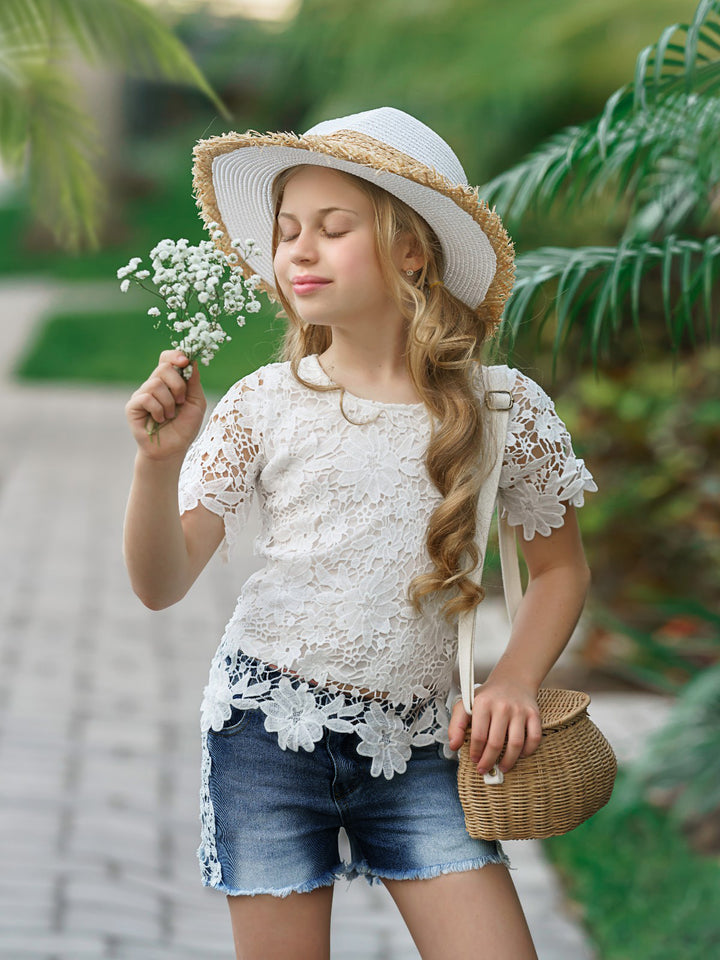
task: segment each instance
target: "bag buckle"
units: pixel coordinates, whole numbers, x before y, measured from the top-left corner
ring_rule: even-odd
[[[483,776],[484,783],[488,785],[501,785],[504,781],[504,773],[495,765],[490,771]]]
[[[511,410],[514,404],[514,399],[512,393],[506,390],[487,390],[485,393],[485,405],[490,409],[496,411],[507,411]]]

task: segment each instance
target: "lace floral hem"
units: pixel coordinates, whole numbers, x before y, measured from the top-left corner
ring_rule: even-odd
[[[409,706],[392,704],[369,695],[353,694],[337,686],[321,686],[263,663],[239,651],[233,655],[222,654],[214,660],[201,707],[201,726],[204,733],[210,730],[219,732],[231,717],[232,710],[259,709],[265,714],[265,730],[276,734],[280,749],[313,751],[326,730],[345,733],[355,733],[358,737],[357,753],[372,759],[371,775],[391,779],[395,773],[404,773],[413,747],[427,746],[436,742],[443,745],[446,756],[454,756],[448,745],[447,727],[450,719],[446,704],[447,695],[417,701]]]

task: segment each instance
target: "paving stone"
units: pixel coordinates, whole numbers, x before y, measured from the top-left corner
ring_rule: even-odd
[[[157,825],[155,818],[141,817],[121,811],[92,809],[76,811],[67,848],[74,854],[89,852],[95,854],[98,858],[109,857],[125,859],[155,868],[159,860]]]
[[[79,902],[69,902],[66,906],[63,919],[64,929],[71,933],[87,933],[134,941],[141,937],[157,942],[162,935],[163,924],[158,912],[147,911],[142,913],[136,910],[124,910],[113,905]]]
[[[27,933],[4,931],[0,925],[0,956],[9,960],[49,960],[61,955],[72,960],[105,960],[108,956],[105,937],[101,935],[58,932],[49,932],[38,928]]]
[[[665,723],[668,718],[673,702],[671,698],[650,693],[612,693],[607,692],[594,694],[588,712],[610,742],[621,764],[627,764],[636,759],[646,743],[648,737]]]
[[[113,954],[113,960],[197,960],[201,958],[209,960],[230,960],[233,952],[231,939],[223,946],[217,947],[201,941],[198,945],[191,944],[187,946],[179,944],[158,945],[146,944],[121,944]]]
[[[7,933],[26,934],[39,931],[44,923],[48,923],[47,931],[51,933],[51,920],[45,918],[51,918],[53,913],[53,898],[47,900],[36,897],[34,893],[30,896],[25,893],[25,899],[21,901],[12,896],[3,898],[2,918],[0,918],[0,956],[3,956],[2,951],[3,940],[1,934]]]
[[[540,960],[552,960],[556,957],[571,957],[575,960],[591,960],[593,954],[586,937],[565,909],[562,891],[554,872],[550,869],[543,853],[541,844],[524,841],[510,841],[503,844],[513,866],[513,880],[524,908]]]

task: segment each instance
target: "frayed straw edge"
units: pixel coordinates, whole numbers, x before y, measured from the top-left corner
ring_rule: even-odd
[[[477,189],[462,185],[454,185],[436,170],[373,138],[353,131],[338,131],[328,136],[313,135],[302,137],[290,132],[262,133],[250,131],[243,134],[233,132],[199,141],[194,148],[193,191],[205,226],[214,221],[222,227],[224,236],[215,243],[226,253],[234,252],[228,232],[219,211],[212,178],[212,165],[215,157],[247,147],[288,147],[325,155],[352,162],[376,171],[394,173],[446,196],[472,217],[486,235],[496,256],[496,269],[484,299],[474,310],[480,320],[497,328],[502,318],[502,312],[514,284],[514,246],[496,210],[478,197]],[[260,286],[272,299],[277,299],[276,290],[264,280]],[[245,277],[255,272],[246,262],[239,260]]]

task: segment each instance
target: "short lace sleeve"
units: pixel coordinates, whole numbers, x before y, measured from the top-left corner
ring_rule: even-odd
[[[225,530],[225,552],[233,550],[252,503],[260,453],[259,438],[253,434],[253,418],[257,389],[254,375],[234,385],[217,405],[204,429],[188,450],[180,474],[178,495],[180,514],[190,510],[200,504],[223,519]]]
[[[584,504],[584,491],[595,491],[597,487],[583,460],[575,456],[568,430],[555,411],[553,402],[533,380],[518,372],[515,379],[513,412],[510,419],[497,501],[502,514],[512,526],[522,526],[525,540],[531,540],[537,533],[546,536],[564,524],[565,501],[578,508]]]

